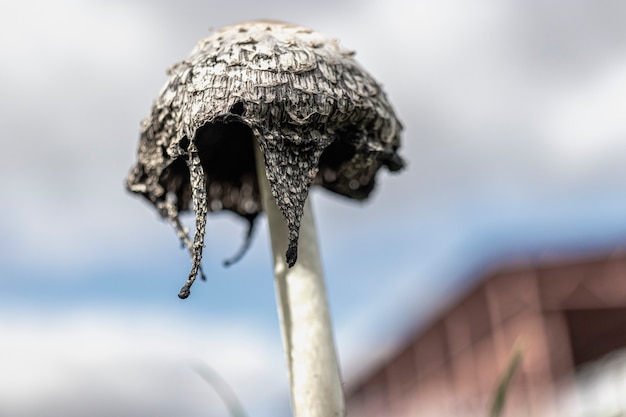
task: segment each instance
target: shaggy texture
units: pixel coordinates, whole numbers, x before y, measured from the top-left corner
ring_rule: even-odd
[[[168,71],[169,79],[158,96],[149,115],[142,121],[137,163],[127,179],[127,188],[146,197],[166,220],[172,223],[183,243],[190,250],[193,265],[187,283],[179,295],[184,299],[200,268],[207,212],[229,210],[249,221],[249,231],[243,248],[228,264],[240,257],[248,246],[255,219],[262,210],[255,168],[254,147],[258,145],[264,155],[266,173],[274,198],[287,223],[289,234],[289,246],[285,257],[290,267],[296,262],[299,226],[310,185],[317,184],[340,195],[359,200],[367,198],[374,187],[376,172],[384,165],[391,171],[400,170],[405,164],[398,154],[401,126],[379,84],[356,63],[351,52],[339,46],[337,42],[303,27],[275,22],[251,22],[227,27],[200,41],[187,59],[175,65]],[[192,241],[180,222],[178,213],[189,210],[191,200],[196,217],[196,230]]]

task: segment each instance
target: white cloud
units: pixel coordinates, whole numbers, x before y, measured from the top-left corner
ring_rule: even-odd
[[[559,92],[554,99],[541,106],[546,137],[552,139],[548,142],[554,148],[554,152],[564,160],[580,161],[584,163],[586,160],[594,162],[605,159],[614,152],[626,153],[626,118],[623,113],[626,108],[626,61],[617,59],[606,63],[594,76],[583,80],[575,85],[568,85],[568,89]]]
[[[2,73],[13,75],[10,80],[29,80],[29,88],[45,88],[50,81],[67,81],[55,77],[59,69],[84,68],[99,68],[105,73],[128,71],[134,71],[133,65],[127,65],[136,60],[135,54],[141,50],[153,51],[159,38],[155,27],[151,27],[151,8],[139,9],[131,3],[119,2],[82,2],[78,0],[59,0],[52,2],[38,0],[33,2],[8,2],[3,5],[3,12],[0,16],[0,43],[8,65],[3,65]]]
[[[169,316],[163,312],[118,311],[113,314],[91,311],[77,311],[61,314],[33,314],[28,312],[3,309],[0,313],[0,370],[0,409],[4,415],[23,417],[41,415],[51,416],[170,415],[200,416],[210,414],[227,416],[224,405],[213,389],[191,368],[200,361],[209,365],[227,381],[251,415],[273,415],[287,403],[286,374],[280,340],[271,340],[256,325],[232,320],[205,320],[182,324],[182,318]]]

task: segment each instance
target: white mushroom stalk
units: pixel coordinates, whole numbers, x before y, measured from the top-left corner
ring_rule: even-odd
[[[381,87],[353,58],[354,53],[339,46],[337,42],[306,28],[284,23],[260,21],[229,26],[200,41],[188,58],[169,69],[169,78],[142,124],[137,163],[127,178],[127,189],[144,196],[173,227],[191,255],[191,269],[178,297],[187,299],[197,275],[203,276],[201,267],[207,214],[228,210],[246,219],[249,226],[244,245],[226,265],[238,260],[249,246],[255,219],[263,210],[268,217],[274,258],[277,295],[292,392],[292,403],[296,417],[342,417],[345,412],[340,378],[310,202],[307,198],[311,186],[316,185],[351,199],[364,200],[374,188],[376,175],[382,166],[393,172],[402,169],[405,163],[399,155],[401,126]],[[195,213],[195,232],[192,240],[179,221],[179,213],[190,210]]]
[[[289,267],[284,255],[289,244],[287,224],[276,204],[268,182],[265,176],[263,155],[259,149],[256,153],[261,196],[264,211],[268,220],[274,263],[275,282],[278,310],[291,390],[291,402],[295,417],[306,416],[317,417],[334,416],[341,417],[345,415],[345,406],[338,359],[335,346],[313,213],[310,198],[306,201],[300,226],[299,253],[298,261],[293,267]]]

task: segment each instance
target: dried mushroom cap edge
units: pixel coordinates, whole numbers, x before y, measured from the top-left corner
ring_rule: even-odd
[[[380,143],[363,126],[337,133],[336,125],[324,133],[307,126],[289,125],[289,132],[282,132],[274,126],[265,126],[262,113],[254,110],[256,103],[229,96],[230,91],[226,91],[228,112],[204,118],[204,122],[194,121],[189,114],[170,114],[172,105],[190,86],[181,80],[191,69],[185,66],[194,61],[194,54],[203,54],[202,47],[209,45],[228,30],[232,31],[232,26],[213,34],[208,38],[200,41],[188,59],[170,69],[170,79],[155,102],[152,114],[145,120],[141,141],[159,141],[158,136],[164,132],[157,123],[174,123],[180,127],[171,131],[169,138],[160,136],[160,153],[164,151],[163,144],[167,145],[165,154],[171,159],[161,159],[160,175],[177,159],[184,158],[195,184],[187,194],[194,194],[193,203],[196,216],[196,230],[193,243],[184,238],[178,220],[178,212],[187,209],[179,200],[172,214],[172,202],[164,198],[171,190],[154,192],[160,187],[167,189],[172,184],[159,184],[160,178],[152,182],[153,190],[146,190],[146,186],[137,175],[128,177],[129,190],[144,194],[157,208],[162,216],[170,220],[192,254],[193,265],[189,280],[195,279],[201,256],[206,213],[210,210],[206,186],[210,189],[211,176],[205,177],[202,161],[202,141],[199,135],[201,130],[215,123],[232,123],[247,126],[265,155],[266,171],[274,197],[289,225],[290,243],[287,258],[290,265],[296,261],[299,220],[302,214],[301,209],[308,194],[308,189],[314,182],[340,194],[361,199],[366,197],[373,187],[376,173],[381,166],[386,166],[391,171],[399,170],[403,165],[403,161],[397,154],[401,126],[382,91],[375,97],[384,114],[375,116],[387,118],[376,123],[390,123],[393,136]],[[348,152],[349,160],[332,160],[328,151]],[[185,184],[179,184],[179,188],[173,191],[177,198],[183,195]],[[356,74],[367,78],[377,88],[381,88],[367,73]],[[288,176],[281,169],[286,166],[291,168],[292,173]],[[363,71],[358,65],[351,63],[350,70]],[[307,149],[298,148],[298,144],[302,145],[302,137],[308,145]],[[176,140],[175,131],[187,133]],[[337,178],[355,173],[355,178]],[[204,193],[193,189],[203,185]],[[166,211],[163,207],[164,201],[170,203]],[[341,57],[352,62],[349,54]],[[206,184],[198,177],[201,171]],[[341,170],[353,161],[355,165]],[[256,212],[249,222],[253,225]],[[325,39],[335,45],[337,41]],[[318,173],[321,162],[323,172]],[[280,27],[299,28],[292,25]],[[309,34],[315,32],[302,28]],[[191,146],[187,137],[193,138]],[[186,102],[193,107],[197,104]],[[278,105],[286,105],[282,100]],[[201,101],[200,106],[208,104]],[[297,173],[295,182],[293,172]],[[230,39],[231,44],[237,40]],[[140,142],[140,159],[142,147]]]

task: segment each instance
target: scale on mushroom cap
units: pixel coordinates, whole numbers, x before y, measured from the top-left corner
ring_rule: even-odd
[[[127,178],[127,189],[146,197],[164,218],[171,222],[192,257],[192,267],[188,280],[178,296],[186,298],[200,269],[207,213],[229,210],[239,215],[249,223],[249,230],[242,250],[230,263],[240,257],[248,246],[256,216],[262,211],[257,173],[255,169],[255,146],[259,146],[264,156],[265,171],[274,199],[287,224],[289,244],[285,256],[290,267],[296,263],[300,222],[310,186],[316,184],[336,193],[358,200],[367,198],[374,186],[376,173],[382,165],[391,171],[399,171],[405,165],[399,154],[401,125],[380,86],[353,58],[354,53],[339,46],[338,42],[305,28],[284,23],[259,21],[229,26],[200,41],[186,59],[168,70],[169,79],[158,96],[149,115],[142,121],[137,163]],[[196,218],[194,238],[190,238],[179,220],[179,213],[189,210],[192,202]]]

